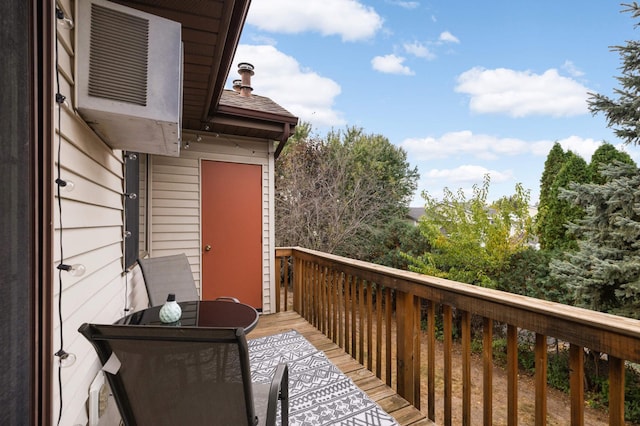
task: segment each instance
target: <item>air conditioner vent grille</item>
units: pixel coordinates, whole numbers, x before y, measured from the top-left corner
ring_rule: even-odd
[[[144,106],[147,104],[147,89],[149,30],[149,20],[131,15],[92,3],[91,16],[92,22],[90,40],[91,52],[89,62],[88,93],[92,96]]]

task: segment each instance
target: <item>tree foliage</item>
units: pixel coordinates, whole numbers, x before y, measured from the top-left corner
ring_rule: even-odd
[[[640,121],[640,113],[638,93],[640,93],[640,41],[630,40],[624,45],[612,46],[611,50],[619,53],[622,64],[621,68],[621,76],[617,77],[621,87],[614,90],[617,100],[602,94],[592,94],[588,102],[590,111],[594,114],[604,113],[609,127],[613,129],[615,134],[626,143],[637,145],[640,141],[639,125]],[[623,12],[630,12],[636,21],[640,16],[640,6],[634,1],[632,4],[625,4],[626,8]]]
[[[565,155],[565,159],[550,187],[543,213],[538,219],[537,228],[540,244],[543,249],[550,250],[559,250],[572,249],[576,247],[575,239],[567,230],[566,224],[581,217],[583,213],[582,208],[578,207],[559,197],[561,190],[568,187],[572,183],[584,183],[589,181],[589,172],[587,163],[578,155],[568,151]]]
[[[548,205],[550,197],[551,188],[556,177],[567,160],[567,155],[559,143],[555,142],[546,159],[541,179],[539,203],[539,208],[543,208]]]
[[[405,151],[393,145],[384,136],[365,134],[362,129],[354,128],[329,133],[325,139],[311,135],[311,126],[303,126],[302,130],[293,137],[276,163],[275,201],[276,219],[276,243],[283,246],[296,245],[365,260],[369,260],[373,246],[368,242],[375,239],[388,222],[396,218],[404,218],[407,212],[410,199],[417,186],[418,173],[416,168],[409,165]]]
[[[433,250],[420,256],[409,256],[414,271],[467,283],[491,287],[496,287],[495,278],[513,253],[524,249],[528,241],[530,221],[528,212],[529,194],[518,183],[515,195],[502,199],[490,206],[487,202],[490,180],[486,175],[482,186],[474,185],[472,198],[468,200],[461,189],[455,194],[445,187],[443,200],[437,200],[424,191],[423,196],[426,200],[425,213],[420,223],[420,228]]]
[[[565,253],[564,259],[551,261],[551,274],[574,292],[575,304],[591,309],[640,318],[640,172],[635,166],[619,162],[613,165],[604,166],[600,171],[607,181],[603,184],[576,184],[563,192],[562,197],[571,202],[584,208],[586,212],[585,217],[570,225],[573,233],[578,236],[578,251]]]
[[[537,250],[531,247],[527,247],[526,249],[512,254],[499,274],[497,278],[497,288],[501,290],[545,300],[568,304],[572,302],[565,284],[564,283],[550,276],[550,262],[554,257],[556,253],[545,250]]]
[[[592,156],[589,166],[590,179],[590,183],[601,184],[605,183],[605,178],[601,175],[600,170],[604,165],[610,164],[614,164],[615,162],[619,162],[632,165],[636,164],[627,153],[619,150],[609,143],[604,143],[598,147]]]
[[[584,218],[572,221],[569,229],[578,237],[578,251],[565,253],[564,258],[551,262],[551,274],[566,283],[573,291],[577,304],[588,308],[636,317],[640,317],[640,244],[640,173],[634,163],[624,156],[613,152],[611,147],[604,146],[592,160],[592,170],[599,172],[590,184],[575,184],[560,194],[566,201],[585,210]],[[617,100],[598,94],[592,94],[589,100],[589,108],[593,114],[604,113],[609,127],[627,144],[638,144],[640,135],[640,113],[638,98],[640,87],[640,42],[629,40],[625,46],[615,46],[611,49],[619,53],[622,63],[621,69],[622,75],[617,78],[621,87],[614,90]],[[625,6],[636,21],[640,16],[640,8],[636,2]]]

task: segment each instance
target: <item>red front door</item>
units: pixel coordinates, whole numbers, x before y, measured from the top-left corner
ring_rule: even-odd
[[[202,294],[203,300],[210,300],[222,296],[231,296],[258,309],[262,307],[262,167],[258,165],[241,164],[212,161],[202,161]]]

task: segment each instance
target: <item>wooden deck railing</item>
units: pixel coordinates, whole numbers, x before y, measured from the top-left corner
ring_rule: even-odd
[[[518,331],[526,330],[535,336],[535,425],[546,425],[547,373],[547,337],[557,338],[570,346],[570,371],[571,425],[584,424],[584,360],[585,348],[606,354],[609,367],[609,425],[624,425],[624,393],[625,361],[640,363],[640,321],[596,312],[395,269],[301,248],[278,248],[276,252],[277,268],[281,278],[276,294],[276,309],[280,311],[292,308],[385,382],[416,407],[420,408],[421,395],[426,392],[427,406],[422,409],[432,421],[447,425],[452,423],[452,345],[454,310],[459,321],[462,351],[462,424],[470,425],[472,412],[470,367],[471,363],[471,318],[482,318],[483,401],[482,414],[485,426],[492,423],[493,330],[496,323],[505,325],[507,332],[507,417],[509,425],[516,425],[518,420]],[[444,419],[435,419],[436,321],[441,321],[444,352]],[[421,350],[420,336],[426,324],[426,352]],[[426,369],[427,389],[421,389],[421,369]]]

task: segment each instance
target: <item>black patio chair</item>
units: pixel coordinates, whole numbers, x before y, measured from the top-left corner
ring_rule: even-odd
[[[286,364],[278,365],[271,384],[252,384],[251,379],[247,342],[242,328],[213,328],[85,324],[78,329],[93,345],[103,366],[111,359],[105,370],[111,370],[106,374],[123,421],[125,425],[275,425],[279,400],[282,426],[288,425],[288,369]],[[120,365],[115,372],[114,365]]]
[[[168,293],[174,293],[178,302],[199,300],[199,297],[189,262],[185,254],[182,254],[138,259],[138,264],[140,265],[147,290],[150,306],[155,306],[162,305],[166,300]]]

